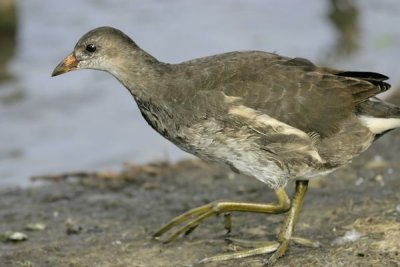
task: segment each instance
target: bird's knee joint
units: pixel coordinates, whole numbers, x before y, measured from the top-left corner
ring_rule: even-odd
[[[290,210],[291,206],[291,202],[290,201],[288,202],[278,203],[279,208],[286,212]]]

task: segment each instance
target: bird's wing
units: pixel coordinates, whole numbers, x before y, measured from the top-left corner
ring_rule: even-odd
[[[229,81],[224,83],[218,91],[223,92],[228,98],[237,99],[240,104],[258,113],[265,114],[277,120],[308,133],[316,133],[322,137],[327,136],[337,131],[341,123],[355,112],[356,105],[381,92],[388,89],[389,85],[382,81],[388,77],[375,73],[357,72],[343,72],[330,69],[319,68],[306,59],[297,58],[291,59],[277,57],[275,61],[256,61],[256,66],[240,68],[240,75],[231,77]]]

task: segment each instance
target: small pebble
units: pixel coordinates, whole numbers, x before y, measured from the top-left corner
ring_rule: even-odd
[[[78,234],[81,232],[82,232],[83,228],[81,226],[77,225],[71,225],[67,227],[66,231],[67,235],[71,235]]]
[[[358,240],[362,235],[363,234],[359,232],[354,229],[345,232],[344,236],[338,237],[330,244],[335,246],[340,245],[342,245],[349,242],[353,242]]]
[[[396,207],[396,211],[400,213],[400,205],[399,203]]]
[[[356,187],[357,186],[359,186],[364,182],[364,178],[363,177],[359,177],[355,182]]]
[[[27,240],[28,238],[29,237],[25,234],[21,232],[13,232],[8,234],[7,240],[16,242],[23,241]]]
[[[112,245],[120,245],[123,243],[119,240],[116,240],[112,242]]]
[[[377,181],[380,185],[381,186],[383,187],[385,184],[383,177],[383,175],[379,174],[376,176],[375,177],[375,181]]]
[[[42,223],[30,223],[25,226],[25,229],[31,231],[42,231],[46,229],[47,228],[46,224]]]

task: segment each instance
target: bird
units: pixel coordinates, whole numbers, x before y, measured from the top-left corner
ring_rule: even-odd
[[[155,233],[154,238],[169,242],[191,232],[205,220],[213,215],[226,214],[225,228],[230,231],[231,212],[248,212],[268,214],[286,214],[276,241],[261,245],[248,240],[251,248],[230,253],[224,253],[202,259],[199,263],[231,260],[263,254],[263,264],[270,266],[286,253],[291,242],[313,247],[318,247],[318,242],[294,235],[295,226],[302,208],[310,179],[327,174],[349,163],[382,135],[400,126],[400,108],[375,97],[390,88],[386,76],[375,72],[349,71],[319,66],[306,59],[298,57],[293,58],[261,51],[234,51],[190,60],[175,64],[161,62],[141,48],[129,36],[117,29],[106,25],[89,31],[81,37],[71,53],[57,65],[52,74],[54,76],[81,69],[94,69],[111,73],[130,93],[136,102],[143,117],[154,130],[183,150],[205,160],[219,163],[237,172],[257,179],[275,192],[277,200],[271,203],[254,203],[227,201],[216,201],[190,210],[174,218]],[[295,190],[291,199],[284,188],[290,182],[295,182]]]

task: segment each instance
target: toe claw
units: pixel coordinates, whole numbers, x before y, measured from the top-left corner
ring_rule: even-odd
[[[185,237],[186,236],[193,232],[199,225],[196,225],[192,227],[185,232],[184,233]]]

